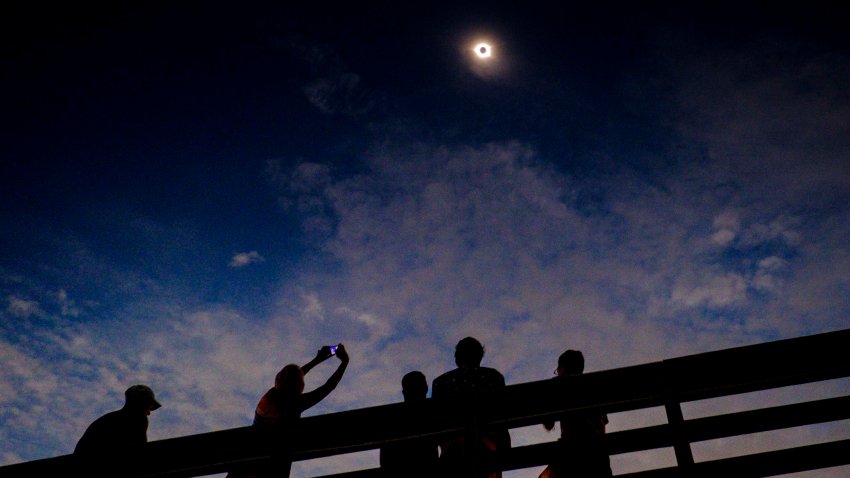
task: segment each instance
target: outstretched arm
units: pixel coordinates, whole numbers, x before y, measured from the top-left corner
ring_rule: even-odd
[[[301,367],[302,373],[306,375],[314,366],[322,362],[332,356],[330,349],[330,346],[322,346],[319,350],[314,358],[309,362]]]
[[[349,362],[349,357],[343,345],[339,344],[335,355],[340,359],[340,363],[337,369],[328,379],[325,384],[310,392],[302,394],[303,406],[302,411],[311,407],[326,397],[340,382]]]

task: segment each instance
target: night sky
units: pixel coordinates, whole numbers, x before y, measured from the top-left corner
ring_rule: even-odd
[[[286,2],[223,6],[186,2],[135,2],[103,7],[8,2],[0,11],[0,465],[70,453],[89,422],[123,404],[123,390],[137,382],[151,385],[164,407],[151,415],[150,440],[249,425],[256,402],[285,363],[306,363],[321,345],[343,342],[353,359],[339,388],[309,415],[401,401],[400,378],[416,368],[432,379],[452,367],[455,342],[470,334],[486,345],[485,365],[501,370],[509,384],[549,378],[563,349],[582,349],[590,372],[706,351],[847,328],[850,324],[850,38],[839,2],[805,3],[793,7],[622,2],[593,7],[563,2],[470,5],[404,2],[294,8]],[[378,464],[376,455],[366,454],[294,465],[293,478]],[[671,451],[613,460],[614,472],[669,464]],[[843,422],[800,432],[811,440],[846,437],[849,424]],[[515,445],[556,438],[537,427],[514,432]],[[792,440],[783,436],[755,437],[733,447],[751,450]],[[653,416],[612,416],[610,431],[650,422]],[[330,361],[307,375],[308,390],[324,382],[336,364]],[[847,380],[822,385],[813,394],[847,393]],[[472,49],[479,40],[491,42],[493,57],[479,60]],[[698,458],[721,456],[727,442],[697,450]],[[536,478],[537,468],[505,475]]]

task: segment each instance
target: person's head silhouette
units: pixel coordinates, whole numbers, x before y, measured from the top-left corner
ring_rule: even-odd
[[[304,375],[301,367],[295,364],[288,364],[275,376],[275,388],[287,394],[297,395],[302,393],[304,389]]]
[[[133,412],[143,413],[150,416],[150,412],[161,407],[161,405],[156,399],[153,391],[149,386],[138,384],[130,387],[125,391],[125,404],[124,408]]]
[[[555,372],[559,376],[569,376],[582,374],[584,369],[585,363],[582,352],[577,350],[567,350],[559,356],[558,363],[558,367]]]
[[[426,398],[428,390],[428,384],[425,375],[419,371],[411,371],[402,378],[402,392],[405,401],[421,400]]]
[[[466,337],[458,342],[455,352],[455,361],[458,367],[463,368],[475,368],[479,367],[484,355],[484,347],[479,341],[472,337]]]

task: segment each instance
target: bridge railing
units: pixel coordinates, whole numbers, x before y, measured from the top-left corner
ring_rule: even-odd
[[[257,466],[277,455],[287,445],[294,461],[345,454],[378,448],[391,442],[426,437],[437,439],[475,426],[494,425],[515,428],[543,423],[571,411],[592,409],[609,414],[663,406],[668,423],[606,434],[610,455],[670,447],[675,450],[676,466],[622,475],[641,478],[718,476],[759,477],[850,464],[850,439],[695,463],[690,445],[694,442],[840,420],[850,418],[850,396],[686,420],[681,410],[682,403],[850,376],[850,329],[841,331],[722,350],[571,377],[564,380],[545,380],[508,386],[499,393],[448,400],[434,399],[413,403],[399,403],[303,418],[296,429],[285,435],[270,437],[247,427],[150,442],[138,453],[125,457],[122,468],[123,476],[177,478],[198,476]],[[557,442],[515,447],[500,454],[493,466],[504,471],[545,465],[557,451]],[[74,456],[69,455],[0,467],[0,478],[37,477],[66,473],[78,464]],[[332,477],[364,478],[382,476],[380,468],[340,473]]]

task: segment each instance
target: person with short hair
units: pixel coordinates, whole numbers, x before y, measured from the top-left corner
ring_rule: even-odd
[[[559,441],[559,451],[557,456],[541,475],[541,478],[563,478],[576,476],[586,478],[611,477],[610,459],[605,444],[604,435],[608,419],[606,414],[593,411],[564,413],[560,418],[561,437]],[[559,356],[555,380],[561,380],[582,374],[584,370],[585,360],[581,350],[567,350]],[[550,431],[554,428],[554,421],[544,423],[544,427]]]
[[[433,476],[438,456],[437,444],[431,439],[421,439],[409,440],[388,444],[381,447],[379,458],[380,465],[384,470],[386,476],[422,477]],[[414,403],[426,400],[428,389],[428,385],[425,375],[419,371],[411,371],[402,377],[402,394],[406,403]]]
[[[486,472],[480,470],[482,464],[491,463],[496,452],[510,448],[510,436],[507,429],[500,427],[469,430],[462,434],[444,440],[440,445],[441,452],[440,461],[447,466],[446,473],[451,477],[500,478],[501,472]],[[447,372],[434,379],[432,387],[432,398],[452,398],[474,393],[482,396],[505,387],[504,375],[492,368],[484,367],[480,365],[484,355],[484,346],[473,337],[466,337],[458,342],[455,349],[455,361],[457,368]]]

